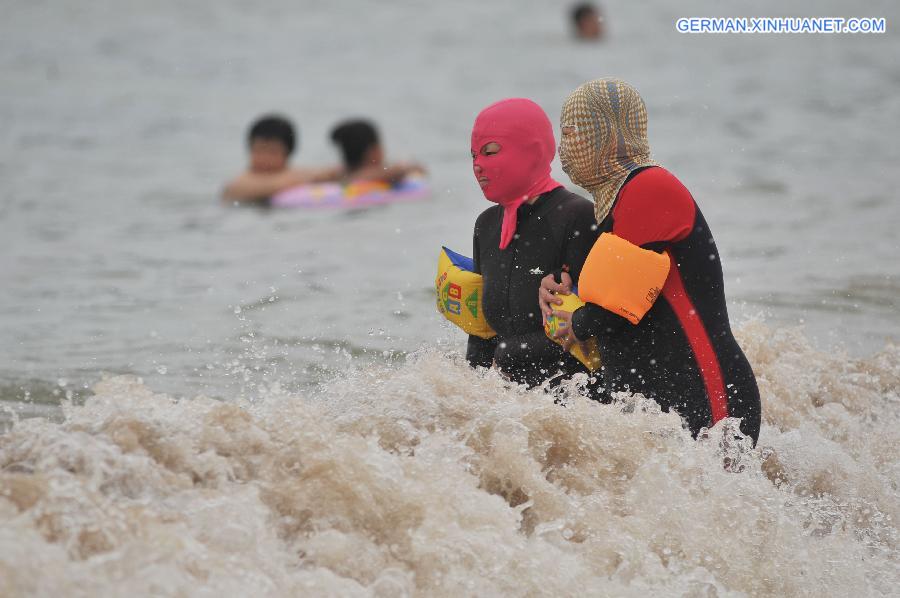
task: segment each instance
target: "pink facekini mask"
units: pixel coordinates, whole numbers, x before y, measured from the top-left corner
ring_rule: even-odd
[[[517,222],[517,209],[527,200],[562,186],[550,177],[551,163],[555,154],[556,146],[551,123],[544,111],[533,101],[522,98],[500,100],[481,111],[475,121],[471,139],[471,150],[474,154],[473,169],[480,166],[481,172],[475,174],[477,180],[479,176],[487,177],[488,181],[482,190],[488,200],[501,205],[504,209],[499,247],[504,250],[514,238]],[[486,156],[481,153],[481,149],[490,142],[497,142],[501,148],[498,153]]]

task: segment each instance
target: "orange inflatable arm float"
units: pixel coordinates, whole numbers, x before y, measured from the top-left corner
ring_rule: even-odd
[[[637,325],[656,300],[664,285],[671,266],[671,259],[668,253],[661,254],[640,247],[611,233],[602,233],[595,243],[584,264],[579,280],[579,295],[582,300],[598,305],[629,320],[633,324]]]

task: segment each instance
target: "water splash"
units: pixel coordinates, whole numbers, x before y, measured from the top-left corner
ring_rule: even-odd
[[[423,349],[400,364],[361,367],[304,398],[271,388],[252,401],[178,400],[151,391],[133,377],[102,380],[84,405],[67,405],[63,423],[22,419],[0,439],[0,595],[105,595],[130,593],[225,595],[567,595],[584,592],[608,595],[864,595],[892,591],[899,582],[900,467],[893,449],[900,441],[900,350],[895,346],[860,361],[815,351],[798,331],[772,330],[751,322],[738,335],[758,376],[764,403],[764,425],[757,449],[730,441],[733,422],[726,419],[694,442],[678,420],[641,396],[624,396],[614,405],[601,405],[582,398],[576,382],[561,390],[562,407],[544,393],[511,387],[493,373],[474,373],[456,356]]]

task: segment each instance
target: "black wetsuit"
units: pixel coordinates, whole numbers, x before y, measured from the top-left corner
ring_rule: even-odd
[[[717,248],[705,219],[688,191],[671,173],[659,166],[636,170],[622,188],[609,214],[600,224],[600,233],[611,232],[643,248],[668,252],[672,259],[671,270],[660,295],[639,324],[633,325],[624,318],[593,304],[588,304],[574,313],[573,330],[578,338],[596,337],[603,365],[601,372],[606,392],[624,390],[642,393],[654,399],[666,410],[672,408],[684,418],[693,434],[726,416],[742,418],[741,431],[756,441],[759,435],[761,410],[759,393],[752,369],[731,332],[726,306],[722,269]]]
[[[559,187],[540,196],[534,204],[523,204],[518,209],[516,235],[506,249],[499,249],[503,209],[500,205],[489,208],[478,217],[475,225],[473,255],[475,271],[483,275],[484,285],[482,304],[486,320],[498,335],[488,341],[475,336],[468,337],[467,360],[474,366],[490,367],[494,361],[503,372],[516,382],[534,386],[561,372],[566,376],[587,370],[582,364],[545,335],[538,299],[541,278],[566,268],[576,282],[586,258],[597,237],[592,202]]]

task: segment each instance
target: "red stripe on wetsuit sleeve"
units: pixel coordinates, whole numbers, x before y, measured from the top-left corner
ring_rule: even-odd
[[[662,167],[653,167],[640,172],[621,189],[619,200],[613,212],[613,233],[639,246],[659,242],[679,242],[692,232],[696,214],[696,206],[690,193],[676,177]],[[662,293],[672,307],[693,352],[704,383],[711,410],[713,424],[728,416],[728,408],[721,367],[705,327],[687,293],[679,269],[670,254],[672,265]]]
[[[710,406],[713,424],[728,416],[728,407],[721,367],[705,327],[687,293],[677,265],[669,255],[672,265],[670,272],[662,293],[671,306],[679,321],[693,352],[705,386]]]

